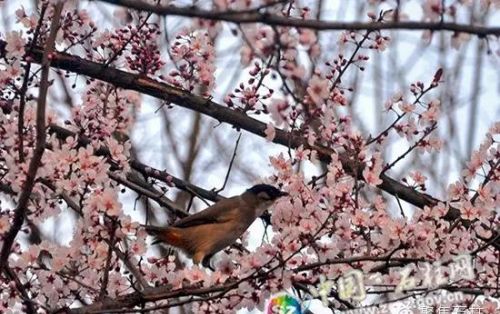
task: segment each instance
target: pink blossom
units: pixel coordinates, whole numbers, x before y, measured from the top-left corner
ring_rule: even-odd
[[[122,207],[121,203],[117,200],[117,194],[114,190],[110,189],[106,189],[102,191],[96,191],[93,196],[89,199],[88,204],[89,208],[93,211],[101,211],[111,216],[118,216],[121,212]]]
[[[378,153],[374,153],[370,161],[370,165],[366,167],[363,171],[363,176],[365,180],[368,184],[372,186],[376,186],[382,183],[382,181],[379,177],[380,173],[382,170],[382,163],[381,154],[377,152]]]
[[[5,38],[7,44],[5,48],[8,57],[11,58],[16,57],[14,58],[19,58],[23,56],[25,52],[25,43],[26,45],[24,38],[21,36],[23,35],[22,31],[12,31],[6,33]]]
[[[396,125],[396,130],[400,136],[405,136],[407,140],[412,140],[417,132],[417,126],[413,117],[409,117],[406,122],[404,122],[398,125]]]
[[[453,48],[459,50],[462,45],[470,40],[470,34],[464,33],[454,33],[451,38],[451,45]]]
[[[295,154],[295,159],[301,161],[310,159],[309,158],[310,153],[311,155],[311,150],[307,149],[304,149],[303,145],[300,146],[300,147],[296,149]]]
[[[369,221],[368,215],[364,212],[360,211],[356,211],[356,212],[353,218],[352,217],[352,222],[354,225],[361,226],[367,226],[368,224],[368,219]]]
[[[381,52],[385,50],[390,42],[390,37],[378,35],[376,37],[372,46],[372,48],[377,50]]]
[[[130,252],[131,252],[136,255],[141,256],[146,252],[147,248],[144,239],[140,239],[140,240],[133,241],[131,245],[130,246]]]
[[[450,184],[448,188],[448,192],[451,199],[455,199],[461,197],[463,197],[466,192],[466,190],[464,186],[461,182],[457,182]]]
[[[337,42],[341,48],[342,47],[346,45],[345,44],[349,41],[350,36],[350,32],[348,31],[343,31],[341,32],[340,33]]]
[[[317,39],[314,31],[310,29],[300,29],[299,34],[300,34],[299,39],[300,44],[305,45],[310,45],[316,42]]]
[[[330,97],[330,98],[334,103],[339,105],[342,106],[346,106],[348,102],[348,101],[344,94],[337,88],[336,87],[333,91],[333,92]]]
[[[434,122],[438,120],[440,113],[439,109],[440,101],[438,100],[433,100],[433,101],[429,103],[428,109],[421,114],[421,120],[427,122]]]
[[[407,232],[406,227],[406,223],[402,220],[400,219],[396,219],[398,220],[392,220],[388,227],[390,234],[389,236],[393,239],[399,239],[403,241],[407,238],[409,234]]]
[[[477,208],[472,205],[469,201],[461,203],[461,209],[460,207],[461,217],[464,219],[471,220],[477,217],[478,216],[478,212]]]
[[[272,141],[275,137],[276,135],[276,131],[272,124],[268,123],[266,128],[264,132],[268,141]]]
[[[420,171],[414,171],[410,173],[410,176],[415,183],[419,185],[424,185],[426,180],[427,180],[427,177],[423,175],[422,174]]]
[[[494,300],[490,300],[486,299],[488,300],[480,301],[479,305],[480,305],[481,312],[487,314],[493,314],[498,313],[499,308],[500,310],[500,305],[498,301]]]
[[[17,262],[18,266],[23,267],[27,267],[37,262],[40,255],[41,248],[37,245],[30,245],[26,251],[22,252],[18,261]]]
[[[316,75],[314,76],[313,76],[309,82],[309,86],[307,87],[307,91],[309,95],[313,101],[316,105],[321,105],[324,101],[329,95],[329,85],[328,80],[322,78]]]
[[[242,65],[249,65],[252,59],[253,55],[252,49],[247,46],[248,45],[243,45],[240,51],[240,61]]]
[[[492,127],[490,127],[489,132],[493,135],[500,134],[500,121],[498,121],[494,123]]]
[[[480,168],[483,163],[484,160],[486,160],[486,152],[482,151],[474,151],[471,156],[471,158],[469,162],[467,163],[467,167],[470,171],[474,172]]]
[[[21,23],[25,28],[33,29],[36,27],[38,20],[37,16],[34,13],[30,16],[27,15],[23,7],[15,11],[17,19],[17,22]]]
[[[493,197],[493,195],[491,189],[491,188],[493,184],[489,184],[479,187],[477,192],[481,200],[485,201]]]
[[[0,216],[0,234],[3,234],[9,230],[11,224],[10,223],[8,216],[2,215],[4,216]]]
[[[432,21],[436,21],[440,19],[441,15],[444,11],[444,9],[441,4],[442,4],[441,0],[425,0],[423,4],[423,8],[424,14],[427,19]]]
[[[409,113],[414,111],[415,109],[415,105],[411,103],[407,103],[401,102],[399,106],[400,110],[401,110],[406,113]]]
[[[437,205],[430,208],[428,207],[424,208],[424,212],[431,218],[438,219],[444,216],[448,212],[449,208],[448,206],[447,206],[443,203],[438,203]]]
[[[300,222],[299,226],[301,230],[302,233],[309,234],[314,233],[314,232],[317,228],[318,227],[316,222],[314,220],[310,219],[301,219]]]

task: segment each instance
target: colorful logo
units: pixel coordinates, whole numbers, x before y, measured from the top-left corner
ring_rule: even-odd
[[[298,299],[286,294],[283,295],[275,296],[269,302],[267,309],[267,314],[302,314],[301,304]]]

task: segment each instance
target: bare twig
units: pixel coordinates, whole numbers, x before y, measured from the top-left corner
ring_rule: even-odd
[[[406,217],[401,203],[398,196],[396,195],[395,197],[397,201],[402,217],[406,219]]]
[[[239,143],[241,137],[241,133],[240,133],[236,142],[232,157],[230,161],[228,169],[225,177],[224,182],[221,188],[215,191],[217,193],[218,193],[224,190],[226,186],[233,164],[234,161],[237,154],[237,151]]]
[[[166,183],[171,184],[178,188],[214,202],[218,201],[224,198],[223,196],[217,194],[216,192],[204,189],[185,181],[174,176],[166,171],[153,168],[147,165],[143,164],[133,159],[130,163],[131,167],[149,177],[151,177]]]
[[[384,168],[382,172],[383,173],[389,170],[398,162],[403,159],[412,151],[422,143],[425,139],[437,126],[437,122],[434,122],[429,128],[424,131],[424,133],[420,139],[419,139],[412,145],[402,154],[399,156],[392,162],[386,166]]]
[[[386,128],[375,137],[367,141],[366,145],[369,145],[375,142],[380,140],[383,137],[387,136],[389,131],[394,128],[399,121],[404,117],[406,116],[406,112],[405,112],[401,114],[398,114],[397,118]],[[426,89],[424,89],[414,101],[413,103],[414,105],[420,102],[421,98],[431,90],[438,86],[434,84],[430,84]]]

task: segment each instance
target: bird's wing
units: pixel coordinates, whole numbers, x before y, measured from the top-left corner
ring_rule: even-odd
[[[238,215],[239,209],[237,209],[241,206],[241,202],[240,197],[237,196],[221,200],[209,207],[199,212],[184,218],[176,222],[173,226],[180,228],[190,227],[205,224],[209,224],[222,223],[227,221]]]

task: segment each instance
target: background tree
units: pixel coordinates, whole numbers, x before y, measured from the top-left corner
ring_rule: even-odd
[[[481,309],[482,313],[496,313],[500,289],[499,164],[498,47],[500,3],[494,0],[468,1],[429,0],[413,1],[205,1],[201,2],[124,0],[2,2],[0,130],[0,271],[0,311],[9,312],[91,313],[185,311],[222,313],[263,308],[273,294],[286,292],[304,300],[312,298],[311,308],[320,311],[356,309],[375,305],[382,314],[409,297],[461,291],[461,299],[446,299],[431,308]],[[174,251],[152,248],[141,223],[166,224],[259,182],[273,183],[292,195],[276,204],[267,223],[257,222],[241,241],[214,258],[214,273],[194,265]],[[362,273],[365,295],[346,295],[341,283]],[[462,272],[455,266],[470,257],[474,274]]]

